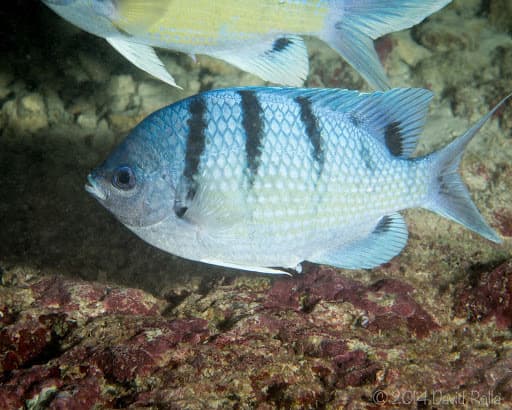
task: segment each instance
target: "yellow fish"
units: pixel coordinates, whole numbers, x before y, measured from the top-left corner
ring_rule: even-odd
[[[204,54],[224,60],[267,81],[287,85],[300,86],[307,76],[309,68],[307,50],[301,35],[315,36],[327,43],[361,74],[374,88],[389,89],[389,84],[373,45],[373,40],[385,34],[411,27],[452,1],[449,0],[205,0],[41,0],[64,18],[84,30],[106,39],[111,45],[136,66],[169,84],[177,86],[174,79],[155,52],[153,46],[187,53],[191,55]]]

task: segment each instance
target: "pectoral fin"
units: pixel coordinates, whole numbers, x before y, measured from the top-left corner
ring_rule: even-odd
[[[380,265],[388,261],[401,252],[407,242],[408,234],[406,223],[401,215],[398,213],[382,217],[371,234],[365,238],[328,251],[309,260],[315,263],[335,266],[340,268],[355,269],[369,269]]]
[[[195,225],[200,227],[210,235],[214,235],[229,231],[236,225],[243,225],[245,217],[243,205],[239,206],[235,206],[233,202],[241,203],[241,199],[234,194],[229,196],[225,193],[208,190],[202,190],[195,195],[194,199],[185,202],[185,206],[181,205],[180,212],[182,213],[181,218]]]
[[[155,51],[152,47],[142,44],[136,43],[127,39],[114,37],[106,38],[106,39],[113,47],[132,63],[139,68],[170,85],[182,89],[175,82],[175,81],[171,74],[166,69],[164,64],[157,55]]]
[[[243,234],[250,216],[247,209],[242,190],[221,190],[206,170],[195,176],[193,182],[183,177],[178,185],[174,207],[176,215],[183,220],[198,227],[204,234],[213,237],[222,237],[227,240],[226,235]]]
[[[224,192],[212,188],[208,183],[208,179],[203,175],[199,180],[199,188],[192,198],[188,198],[189,189],[184,182],[177,188],[178,196],[175,203],[175,214],[186,223],[193,225],[199,234],[197,240],[202,242],[206,248],[212,243],[229,243],[236,244],[238,239],[245,237],[250,234],[247,231],[247,221],[249,217],[246,210],[247,208],[242,193],[237,191],[229,192]],[[277,267],[255,266],[226,261],[213,256],[200,259],[201,262],[242,270],[271,274],[291,275],[290,273]],[[294,269],[300,273],[300,264]]]

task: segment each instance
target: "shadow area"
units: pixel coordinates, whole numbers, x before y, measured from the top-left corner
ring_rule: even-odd
[[[145,243],[122,225],[84,190],[87,173],[106,156],[112,147],[107,147],[98,151],[88,146],[89,138],[80,136],[78,130],[76,138],[63,138],[62,132],[74,133],[72,128],[53,132],[50,130],[38,135],[29,135],[0,136],[0,266],[5,270],[21,268],[45,274],[60,274],[70,277],[111,282],[125,286],[138,287],[157,295],[163,295],[168,289],[184,286],[192,282],[204,287],[204,281],[234,272],[223,268],[187,261],[161,251]]]
[[[117,53],[102,39],[83,32],[57,16],[38,0],[16,0],[0,6],[0,33],[3,39],[0,46],[4,63],[0,69],[0,270],[21,269],[32,274],[56,274],[141,288],[156,295],[164,295],[169,289],[199,287],[234,271],[180,259],[150,246],[130,232],[83,190],[87,174],[102,161],[126,133],[109,130],[79,127],[77,119],[80,114],[92,110],[100,121],[108,110],[110,98],[105,91],[112,74],[129,72],[136,79],[144,76]],[[31,122],[33,113],[23,103],[43,101],[47,124],[38,128]],[[27,7],[32,7],[34,13],[26,13]]]

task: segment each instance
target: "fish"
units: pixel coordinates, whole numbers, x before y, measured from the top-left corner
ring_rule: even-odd
[[[374,47],[373,40],[392,32],[410,28],[450,3],[451,0],[223,0],[216,1],[204,0],[57,0],[41,0],[61,17],[86,31],[103,38],[134,65],[168,84],[178,87],[173,77],[167,70],[155,51],[155,47],[186,53],[195,58],[195,54],[202,54],[223,60],[266,81],[287,86],[302,86],[310,69],[306,46],[303,39],[304,35],[317,37],[334,49],[376,89],[389,89],[390,85]]]
[[[85,189],[131,231],[147,242],[165,251],[187,259],[237,269],[267,273],[300,272],[303,261],[349,269],[369,269],[381,265],[400,253],[408,240],[408,229],[400,210],[421,207],[459,223],[492,242],[499,243],[503,240],[485,221],[472,201],[458,171],[464,149],[482,126],[512,94],[508,96],[462,135],[438,151],[419,157],[412,156],[423,129],[432,93],[422,88],[403,88],[365,93],[349,90],[276,87],[242,87],[208,91],[182,100],[155,112],[138,124],[104,162],[88,175]]]

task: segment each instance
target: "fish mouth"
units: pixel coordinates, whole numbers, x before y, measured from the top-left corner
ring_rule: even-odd
[[[102,201],[106,200],[107,196],[103,189],[101,187],[96,181],[92,175],[93,174],[89,174],[87,177],[88,182],[85,186],[85,190],[97,199]]]

